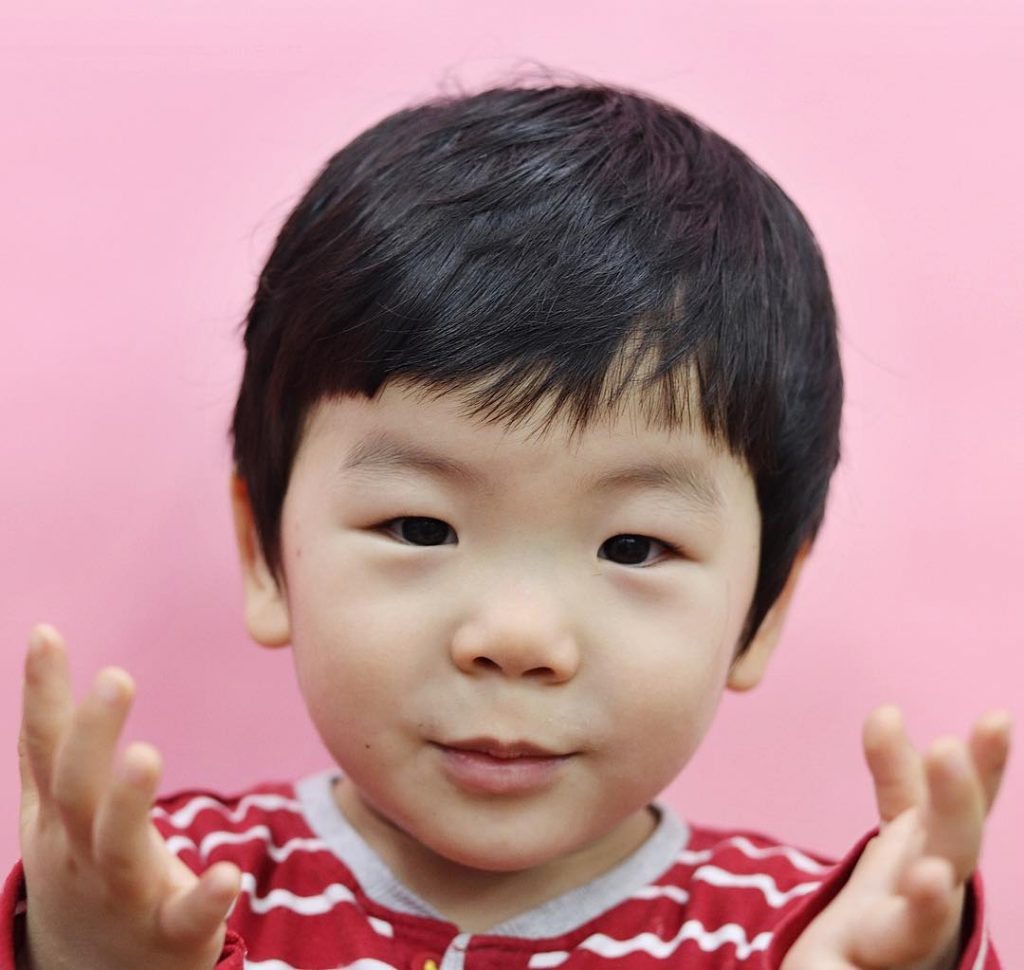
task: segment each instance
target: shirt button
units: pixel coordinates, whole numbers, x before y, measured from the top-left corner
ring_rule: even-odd
[[[420,953],[413,957],[410,965],[412,970],[439,970],[439,964],[437,959],[431,954]]]

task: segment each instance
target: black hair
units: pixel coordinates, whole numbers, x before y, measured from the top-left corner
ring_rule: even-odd
[[[692,395],[705,431],[745,463],[755,482],[762,523],[759,576],[738,648],[742,652],[778,596],[801,546],[815,537],[823,520],[830,477],[838,461],[843,385],[832,296],[822,253],[806,220],[784,191],[740,149],[684,111],[643,93],[594,82],[501,85],[473,94],[447,94],[398,111],[359,135],[330,158],[288,217],[265,264],[244,327],[245,367],[231,427],[235,468],[247,486],[263,557],[281,582],[280,514],[305,422],[319,401],[344,394],[372,397],[390,380],[403,379],[439,392],[471,389],[472,414],[512,424],[548,405],[548,419],[563,415],[579,430],[631,388],[641,388],[649,419],[670,425],[688,419]]]

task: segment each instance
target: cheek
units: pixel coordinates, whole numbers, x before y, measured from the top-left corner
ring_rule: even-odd
[[[708,698],[712,709],[724,684],[743,620],[742,604],[733,599],[728,584],[709,576],[692,579],[681,594],[677,591],[636,608],[631,598],[628,614],[615,618],[607,617],[606,630],[616,618],[623,633],[619,640],[632,648],[611,658],[621,666],[629,685],[635,685],[655,696],[675,697],[687,710],[702,705],[702,699]]]
[[[387,672],[395,664],[376,644],[390,642],[394,639],[373,628],[381,623],[380,612],[367,605],[367,598],[359,588],[353,589],[336,569],[317,569],[313,557],[304,557],[296,565],[289,606],[291,623],[293,659],[299,686],[311,715],[322,733],[333,724],[337,730],[352,728],[389,687]]]
[[[681,610],[647,626],[637,640],[636,653],[612,671],[612,688],[616,694],[616,720],[622,743],[642,752],[645,770],[656,771],[667,783],[694,753],[710,727],[722,697],[742,616],[729,609],[720,593],[717,609]]]
[[[724,689],[724,676],[714,664],[678,663],[663,670],[660,676],[635,681],[626,698],[621,700],[616,721],[614,756],[607,761],[605,789],[613,803],[621,800],[624,808],[639,800],[653,801],[683,770],[697,751],[712,722]]]
[[[624,676],[628,684],[620,698],[619,711],[629,711],[628,720],[638,733],[646,732],[660,735],[666,743],[686,745],[692,736],[701,737],[708,728],[722,696],[726,676],[722,664],[715,658],[706,656],[685,658],[677,655],[658,666],[657,670],[648,669],[644,675]]]
[[[695,706],[685,690],[673,690],[663,681],[649,688],[625,713],[620,710],[615,722],[614,739],[600,754],[594,765],[599,804],[594,807],[598,815],[624,817],[641,805],[655,801],[685,767],[697,750],[710,722],[714,707],[706,693],[698,696],[699,704]]]
[[[369,737],[392,721],[396,710],[425,683],[437,665],[437,653],[424,618],[430,615],[431,602],[420,595],[396,596],[394,584],[381,579],[378,571],[362,567],[362,560],[341,543],[306,543],[302,557],[293,557],[289,564],[293,597],[289,600],[293,656],[299,686],[311,716],[325,742],[338,758],[338,747],[347,744],[346,737]]]

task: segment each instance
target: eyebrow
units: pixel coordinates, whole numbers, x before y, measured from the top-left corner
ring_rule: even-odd
[[[715,477],[704,465],[683,461],[669,463],[651,462],[628,466],[610,471],[584,483],[585,491],[611,491],[637,487],[643,487],[681,496],[697,505],[699,509],[716,517],[724,511],[724,501]],[[357,443],[346,456],[341,468],[342,473],[367,471],[388,474],[412,470],[482,488],[487,486],[486,478],[468,465],[413,444],[396,439],[385,433],[371,433]]]
[[[666,464],[655,462],[622,468],[603,475],[590,483],[590,489],[597,491],[606,491],[636,487],[644,487],[683,497],[711,516],[718,517],[724,510],[724,501],[715,477],[704,465],[681,461],[676,461]]]
[[[484,478],[468,466],[454,459],[440,455],[415,445],[397,440],[384,433],[372,433],[361,440],[351,449],[341,468],[343,473],[354,471],[374,471],[386,473],[414,470],[444,478],[460,480],[478,487],[484,484]]]

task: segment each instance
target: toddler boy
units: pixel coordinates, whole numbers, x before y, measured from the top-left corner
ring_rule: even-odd
[[[266,647],[290,646],[307,709],[338,768],[291,784],[265,784],[231,797],[195,790],[155,800],[159,755],[140,743],[113,757],[133,687],[123,670],[104,670],[80,705],[71,702],[64,645],[52,626],[37,626],[27,658],[21,755],[23,859],[4,888],[0,959],[5,968],[111,970],[482,968],[995,968],[975,866],[984,819],[998,788],[1010,730],[1001,712],[978,721],[968,745],[947,738],[919,757],[890,706],[868,717],[864,741],[882,821],[836,866],[757,834],[687,825],[656,799],[705,737],[724,689],[748,690],[760,682],[821,519],[839,450],[842,380],[828,275],[812,232],[791,199],[737,148],[681,111],[638,93],[588,83],[504,87],[403,109],[362,134],[331,159],[286,221],[261,276],[245,328],[246,365],[233,419],[232,495],[250,635]]]

